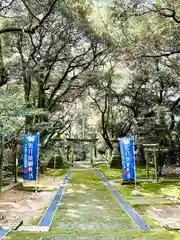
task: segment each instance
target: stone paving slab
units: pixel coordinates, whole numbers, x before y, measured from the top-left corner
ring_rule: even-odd
[[[99,234],[86,236],[68,235],[54,236],[48,237],[48,236],[41,239],[42,240],[136,240],[150,240],[157,239],[155,238],[152,239],[152,236],[138,236],[134,234],[128,235],[127,236],[125,232],[123,236],[123,234],[119,235],[115,234],[107,235],[103,235]]]
[[[50,228],[45,226],[41,227],[42,226],[22,226],[17,230],[21,232],[21,231],[32,232],[49,232]]]
[[[19,185],[21,185],[21,183],[19,182],[17,183],[12,183],[6,186],[2,187],[1,193],[2,192],[8,191],[15,187]]]
[[[178,221],[176,222],[168,223],[163,225],[163,227],[169,230],[180,230],[180,221]]]
[[[180,179],[174,178],[175,179],[171,178],[160,178],[162,179],[158,179],[158,183],[168,183],[172,182],[172,183],[176,182],[174,183],[180,182]],[[137,179],[137,183],[143,183],[145,182],[150,183],[157,183],[157,180],[156,179],[146,178],[140,178],[142,179]],[[124,178],[115,177],[117,178],[111,179],[111,183],[113,184],[114,183],[122,183],[123,179]]]
[[[67,236],[62,236],[46,237],[41,240],[133,240],[134,238],[135,237],[119,236],[101,236],[101,237],[97,235],[98,236],[69,236],[65,235]]]
[[[153,205],[151,204],[156,205],[163,205],[168,204],[166,205],[173,204],[177,204],[177,201],[174,200],[174,201],[168,199],[156,198],[151,198],[147,199],[149,198],[135,197],[130,197],[126,199],[128,200],[127,201],[132,205]]]
[[[87,162],[85,161],[77,161],[73,163],[73,168],[82,169],[91,169],[92,167],[92,163],[88,161]]]
[[[77,234],[53,234],[55,235],[45,234],[41,233],[30,235],[28,235],[28,233],[21,235],[21,231],[17,234],[19,235],[13,236],[13,234],[11,238],[6,238],[9,240],[161,240],[165,240],[164,237],[160,238],[153,235],[143,235],[145,234],[140,235],[136,233],[126,234],[126,232],[123,233],[125,234],[112,234],[97,234],[87,235],[86,233],[84,234],[82,233],[81,235]]]
[[[160,205],[162,206],[154,206],[150,208],[147,210],[147,214],[152,218],[159,222],[160,226],[167,227],[165,228],[173,229],[173,225],[174,225],[174,229],[178,229],[180,226],[180,205],[168,205],[170,206],[164,205]]]

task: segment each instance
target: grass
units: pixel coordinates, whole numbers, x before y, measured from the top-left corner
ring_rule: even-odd
[[[143,192],[148,194],[149,196],[153,195],[152,196],[166,197],[170,197],[179,198],[180,196],[180,182],[176,182],[172,183],[173,182],[159,183],[149,183],[145,182],[140,184],[140,188]]]
[[[148,205],[139,205],[137,206],[133,206],[134,209],[143,217],[144,221],[148,223],[148,225],[154,230],[152,231],[162,230],[160,231],[165,231],[165,229],[161,228],[159,224],[159,222],[154,219],[150,217],[146,214],[147,206]]]
[[[122,179],[122,170],[120,169],[116,169],[105,167],[100,166],[100,167],[97,168],[101,171],[101,173],[105,175],[108,180],[118,179]]]
[[[42,187],[44,186],[36,186],[38,187],[34,186],[25,186],[21,185],[23,186],[18,186],[14,188],[20,191],[24,191],[35,192],[37,189],[37,192],[45,192],[43,191],[47,192],[56,191],[58,190],[55,188],[46,188],[46,186]]]
[[[74,185],[75,184],[82,184],[91,185],[95,185],[99,184],[100,181],[101,183],[101,179],[99,179],[97,175],[94,172],[92,175],[92,172],[85,172],[73,171],[75,172],[71,173],[71,179]]]
[[[38,192],[45,191],[57,191],[57,189],[52,187],[53,188],[48,188],[45,186],[37,186],[39,187],[29,185],[28,187],[28,185],[24,186],[23,184],[19,185],[14,188],[22,191],[28,191],[33,192],[37,190]],[[45,172],[40,176],[47,176],[55,178],[62,177],[64,177],[68,170],[68,168],[64,167],[65,168],[57,169],[49,169],[47,168]],[[36,183],[33,180],[34,184]]]
[[[42,216],[41,216],[37,218],[32,219],[29,223],[28,225],[33,226],[37,226],[42,218],[43,214],[47,208],[46,206],[44,209],[45,210],[40,211],[42,212]]]
[[[152,196],[152,197],[156,196],[161,197],[169,197],[180,198],[180,181],[172,182],[173,181],[168,182],[168,178],[166,182],[157,183],[155,182],[146,182],[146,181],[138,183],[138,189],[143,193],[148,195],[148,198]],[[104,174],[107,179],[111,181],[112,180],[122,179],[122,170],[120,169],[110,169],[106,167],[99,167],[98,169]],[[119,190],[124,197],[128,197],[132,195],[132,190],[134,189],[134,185],[120,185],[119,183]],[[144,179],[148,178],[146,177],[146,170],[141,167],[137,167],[137,180],[142,178]],[[151,169],[151,175],[149,176],[153,176],[153,172],[152,174],[153,169]]]
[[[146,168],[145,166],[137,166],[136,169],[137,178],[149,179],[148,178]],[[155,171],[154,167],[151,167],[150,165],[149,170],[149,178],[155,178]]]
[[[52,231],[48,233],[40,233],[20,232],[12,232],[12,233],[8,235],[7,239],[12,240],[43,240],[47,239],[50,240],[61,239],[61,237],[67,236],[71,237],[72,240],[75,239],[81,239],[80,237],[84,237],[82,239],[86,239],[87,236],[87,240],[92,238],[93,236],[95,240],[99,239],[100,240],[102,239],[107,240],[112,239],[109,237],[115,237],[116,240],[118,236],[119,240],[122,238],[120,237],[126,237],[127,240],[128,240],[128,236],[130,240],[136,239],[134,240],[179,240],[180,238],[180,233],[174,232],[169,232],[161,229],[149,232],[138,232],[140,231],[133,232],[135,231],[129,232],[122,231],[118,232],[112,232],[106,233],[108,232],[95,233],[84,231],[80,232],[64,231]]]
[[[130,201],[130,197],[132,197],[132,192],[134,188],[134,185],[121,185],[121,181],[115,181],[115,186],[118,191],[126,200],[130,204],[135,208],[137,212],[139,212],[146,222],[153,228],[159,228],[159,224],[156,220],[151,218],[146,214],[147,210],[153,206],[158,206],[175,204],[173,203],[161,203],[159,199],[161,198],[165,198],[170,197],[176,199],[180,198],[180,182],[163,182],[159,183],[151,182],[146,182],[146,181],[138,183],[138,190],[139,190],[142,197],[139,198],[146,199],[152,199],[153,201],[149,200],[146,205],[140,204],[137,201],[137,204],[132,201]],[[108,180],[116,180],[121,178],[121,170],[105,168],[106,167],[100,167],[99,170],[105,175]],[[146,173],[144,169],[139,167],[137,169],[137,176],[144,178]],[[136,196],[133,196],[133,199],[136,199]],[[180,236],[179,234],[179,238],[180,240]]]
[[[67,167],[64,167],[60,169],[51,169],[47,168],[44,173],[44,175],[54,177],[59,177],[63,176],[67,173],[68,169]]]
[[[180,197],[180,182],[171,183],[173,182],[167,183],[157,183],[147,182],[143,182],[138,184],[138,189],[143,198],[170,198],[179,199]],[[132,192],[134,188],[134,185],[121,185],[120,181],[119,183],[116,184],[116,187],[120,193],[123,197],[127,198],[132,196]]]
[[[102,166],[99,166],[98,169],[105,175],[108,180],[115,179],[122,179],[123,175],[122,177],[122,169],[115,169]],[[141,167],[139,165],[136,169],[137,179],[139,178],[148,179],[145,167]],[[149,170],[149,174],[150,178],[155,178],[154,168],[152,167],[150,167]]]

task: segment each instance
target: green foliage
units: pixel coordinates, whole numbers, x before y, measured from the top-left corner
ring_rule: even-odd
[[[64,176],[67,172],[68,168],[67,167],[63,167],[60,169],[51,169],[47,168],[44,174],[48,176],[57,177],[59,177]]]
[[[66,2],[70,9],[71,9],[72,13],[74,16],[76,18],[80,20],[84,20],[88,18],[89,14],[91,14],[92,10],[92,4],[90,0],[67,0]]]
[[[163,2],[162,0],[156,0],[156,5],[157,7],[161,7],[161,6]]]
[[[116,169],[104,167],[98,167],[98,168],[103,174],[104,175],[105,175],[108,180],[117,179],[121,179],[122,177],[122,170],[120,169]]]
[[[1,136],[3,136],[7,140],[11,138],[20,135],[22,138],[24,122],[26,116],[35,116],[44,115],[46,114],[44,110],[42,109],[38,109],[34,107],[29,108],[24,100],[23,92],[15,85],[11,85],[9,88],[5,89],[0,89],[0,122]]]

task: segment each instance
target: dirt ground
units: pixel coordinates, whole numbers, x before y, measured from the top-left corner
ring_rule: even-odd
[[[180,205],[166,205],[164,206],[154,206],[150,208],[149,209],[147,212],[149,216],[150,217],[154,218],[157,222],[158,221],[161,226],[170,225],[174,224],[174,225],[178,223],[180,229]]]
[[[38,192],[37,193],[30,191],[18,190],[20,189],[16,188],[6,191],[1,194],[0,203],[0,225],[4,227],[12,227],[16,226],[16,224],[22,220],[25,225],[30,224],[28,225],[32,225],[32,221],[41,217],[44,210],[44,208],[48,206],[56,191],[60,186],[62,182],[62,178],[58,178],[54,179],[52,177],[42,176],[38,182],[38,186],[42,187],[44,189],[48,186],[47,190]],[[26,185],[32,185],[32,183],[26,183]],[[50,187],[51,189],[53,191],[50,191]]]

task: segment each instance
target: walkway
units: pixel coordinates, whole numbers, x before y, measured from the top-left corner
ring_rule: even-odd
[[[48,233],[26,233],[21,232],[14,234],[8,239],[19,240],[25,240],[29,239],[34,240],[77,240],[75,239],[84,240],[124,240],[131,240],[140,233],[140,232],[133,220],[132,220],[121,206],[118,200],[107,187],[94,169],[73,169],[70,176],[70,180],[68,182],[68,174],[67,174],[63,185],[58,192],[57,197],[62,200],[58,203],[56,197],[53,205],[52,202],[49,208],[55,209],[55,203],[57,203],[57,210],[51,226],[51,231]],[[66,187],[62,197],[59,193],[63,191],[62,187],[66,184]],[[47,211],[46,218],[49,222],[50,213]],[[145,238],[136,238],[137,239],[146,239],[150,240],[149,236]],[[43,220],[44,225],[46,221]]]
[[[68,231],[74,231],[97,232],[114,232],[124,230],[135,230],[136,226],[128,216],[125,211],[121,208],[118,202],[113,196],[106,188],[103,183],[94,171],[77,171],[71,173],[71,183],[69,183],[66,189],[62,200],[59,206],[52,228],[52,230],[58,229]]]

